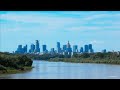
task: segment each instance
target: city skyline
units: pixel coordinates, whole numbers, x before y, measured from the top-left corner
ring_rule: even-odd
[[[66,55],[70,55],[70,56],[74,53],[79,53],[77,54],[86,53],[94,53],[94,48],[93,50],[92,44],[87,44],[89,45],[85,44],[83,47],[79,47],[78,45],[73,45],[72,47],[69,41],[65,44],[63,45],[60,44],[60,42],[56,42],[56,48],[54,47],[51,48],[51,50],[47,50],[47,45],[42,45],[42,48],[40,48],[40,45],[38,40],[36,40],[36,44],[34,44],[32,43],[29,50],[27,47],[27,43],[25,46],[21,45],[18,45],[18,47],[15,52],[14,50],[13,53],[25,54],[29,53],[30,54],[57,54]],[[105,48],[104,50],[98,51],[100,52],[104,52],[105,54],[106,50]],[[81,49],[82,48],[82,51]]]
[[[0,11],[0,51],[6,52],[5,51],[11,52],[17,49],[17,45],[21,45],[20,44],[25,46],[27,43],[27,47],[30,48],[31,43],[35,40],[39,40],[41,51],[42,49],[42,45],[47,45],[47,49],[50,50],[54,46],[56,50],[56,42],[60,42],[61,45],[64,45],[69,40],[71,44],[71,46],[76,45],[78,45],[78,47],[82,47],[86,44],[93,44],[94,46],[94,50],[96,51],[100,51],[104,49],[108,51],[113,51],[111,50],[119,51],[120,49],[120,44],[119,40],[120,36],[120,11]]]

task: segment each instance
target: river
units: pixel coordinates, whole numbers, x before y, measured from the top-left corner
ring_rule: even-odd
[[[4,74],[0,75],[0,79],[120,79],[120,65],[103,64],[99,64],[83,63],[74,63],[58,62],[52,62],[44,61],[34,60],[33,63],[34,68],[31,70],[23,73],[13,74]]]

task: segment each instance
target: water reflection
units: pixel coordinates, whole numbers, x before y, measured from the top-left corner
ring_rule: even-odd
[[[84,63],[72,63],[56,62],[50,62],[44,61],[34,60],[33,64],[34,68],[30,71],[22,73],[14,74],[0,75],[0,79],[120,79],[120,65],[116,65],[100,64],[92,64],[88,63],[90,64]]]

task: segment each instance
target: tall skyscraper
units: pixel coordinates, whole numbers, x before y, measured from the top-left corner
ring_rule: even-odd
[[[18,50],[21,50],[22,49],[22,45],[18,45]]]
[[[54,48],[51,48],[51,52],[54,52],[55,51]]]
[[[23,52],[26,53],[27,53],[27,45],[23,47]]]
[[[61,53],[60,42],[57,42],[57,53]]]
[[[54,54],[55,52],[54,48],[51,48],[51,54]]]
[[[73,47],[73,52],[77,52],[78,51],[78,47],[79,46],[75,45]]]
[[[40,41],[36,40],[36,47],[35,51],[36,53],[40,53],[39,42]]]
[[[60,48],[60,42],[57,42],[57,48]]]
[[[18,47],[16,51],[14,52],[17,53],[24,53],[22,46],[23,45],[18,45]]]
[[[33,44],[32,43],[29,51],[29,53],[34,53],[35,51],[35,45]]]
[[[89,49],[89,47],[90,46],[86,45],[84,46],[85,50],[84,52],[88,53]]]
[[[68,40],[67,49],[68,55],[72,56],[71,55],[72,49],[70,44]]]
[[[35,45],[33,44],[31,44],[31,47],[29,51],[30,53],[34,53],[35,51]]]
[[[89,44],[89,49],[92,49],[92,44]]]
[[[46,53],[47,49],[46,50],[47,46],[46,45],[42,45],[43,47],[43,53]]]
[[[17,51],[20,53],[22,53],[23,52],[22,45],[18,45],[18,47]]]
[[[71,46],[68,40],[67,47],[67,48],[71,48]]]
[[[89,46],[89,52],[92,53],[93,53],[93,51],[92,44],[87,45]]]
[[[84,51],[82,46],[80,49],[80,53],[83,53]]]
[[[25,51],[27,54],[27,44],[25,47]]]
[[[34,52],[35,52],[35,45],[33,43],[31,46],[31,51]]]
[[[67,45],[63,45],[63,51],[64,53],[67,49]]]
[[[64,56],[67,52],[67,45],[63,45],[62,53]]]

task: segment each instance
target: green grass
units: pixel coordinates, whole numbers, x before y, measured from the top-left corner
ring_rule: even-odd
[[[25,72],[30,70],[34,67],[24,67],[23,66],[24,70],[19,70],[11,68],[7,68],[7,71],[3,70],[0,70],[0,74],[12,74]]]

